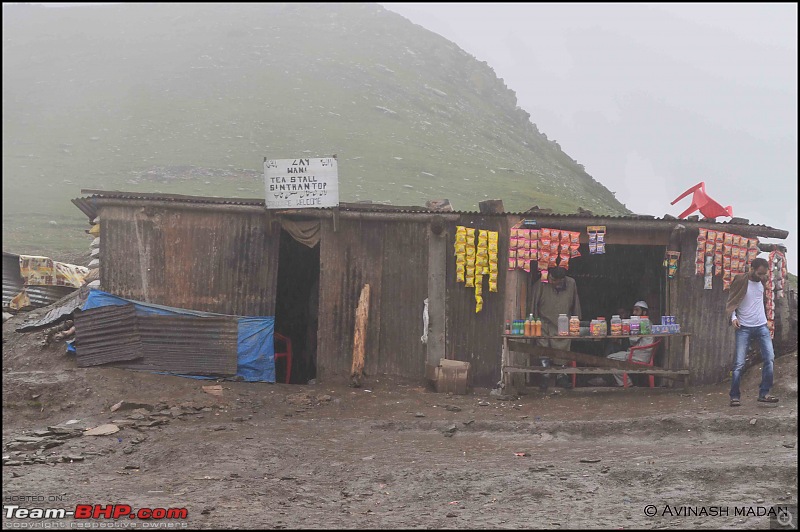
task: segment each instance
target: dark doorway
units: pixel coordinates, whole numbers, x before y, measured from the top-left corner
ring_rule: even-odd
[[[608,321],[621,306],[631,312],[633,304],[639,300],[647,301],[649,308],[649,316],[653,323],[659,323],[665,302],[665,271],[663,264],[665,246],[625,245],[606,245],[606,254],[590,255],[587,243],[580,246],[581,257],[571,260],[567,275],[576,280],[582,314],[581,319],[586,322],[603,315]],[[539,271],[532,271],[531,276],[531,285],[540,279]]]
[[[318,322],[319,283],[320,265],[320,245],[311,248],[295,240],[283,229],[281,233],[275,317],[275,332],[289,338],[292,344],[292,364],[289,383],[304,384],[316,377],[316,354]],[[276,359],[276,382],[286,382],[286,359]]]
[[[625,308],[630,313],[635,302],[641,300],[647,301],[649,308],[649,316],[653,323],[659,323],[664,304],[665,272],[663,265],[665,246],[627,245],[606,245],[606,254],[590,255],[586,244],[580,247],[582,256],[571,262],[568,275],[576,280],[582,311],[582,320],[589,321],[599,316],[604,316],[608,320],[621,308]]]

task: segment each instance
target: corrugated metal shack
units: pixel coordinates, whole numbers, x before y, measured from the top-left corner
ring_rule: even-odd
[[[263,200],[219,198],[85,190],[86,196],[72,201],[92,220],[100,219],[101,288],[130,299],[210,312],[276,317],[276,330],[291,337],[301,366],[292,380],[348,378],[351,368],[356,307],[364,284],[371,285],[364,371],[370,377],[385,375],[424,380],[426,363],[435,364],[440,357],[471,362],[474,385],[492,387],[500,378],[501,334],[505,320],[523,317],[532,274],[506,268],[510,228],[522,219],[533,219],[540,226],[581,232],[581,257],[571,261],[569,274],[577,280],[585,320],[597,315],[610,315],[619,306],[630,307],[635,299],[647,299],[657,320],[662,315],[675,315],[685,331],[692,333],[692,376],[695,383],[720,382],[728,372],[734,337],[722,312],[727,295],[717,277],[712,290],[703,290],[703,278],[695,276],[694,259],[698,227],[710,227],[748,237],[786,238],[789,232],[761,225],[633,216],[557,215],[542,211],[515,213],[437,212],[419,207],[396,207],[373,204],[341,204],[339,208],[266,212]],[[498,293],[484,292],[483,310],[476,314],[474,292],[456,282],[453,244],[456,224],[500,232]],[[317,223],[318,245],[311,248],[290,237],[290,222]],[[606,255],[588,255],[586,226],[606,225]],[[668,280],[662,263],[666,249],[681,251],[679,275]],[[663,355],[669,368],[680,355],[680,344],[673,342]],[[425,299],[430,321],[426,344],[422,342]]]

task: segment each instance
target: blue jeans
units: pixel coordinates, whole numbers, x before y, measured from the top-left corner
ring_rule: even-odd
[[[742,326],[735,331],[735,357],[730,394],[730,399],[740,399],[740,381],[745,362],[746,352],[751,340],[757,341],[760,348],[763,363],[762,372],[762,378],[759,390],[759,398],[767,395],[773,384],[773,368],[774,352],[769,330],[767,325],[753,327]]]

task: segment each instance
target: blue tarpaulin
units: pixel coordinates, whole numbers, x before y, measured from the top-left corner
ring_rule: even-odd
[[[274,316],[260,317],[253,317],[234,316],[238,319],[237,366],[237,376],[242,377],[247,382],[275,382],[274,343],[273,337],[274,331]],[[86,310],[111,305],[117,306],[129,304],[134,304],[137,315],[179,315],[203,317],[224,316],[220,314],[171,307],[129,300],[95,289],[91,289],[82,310]]]

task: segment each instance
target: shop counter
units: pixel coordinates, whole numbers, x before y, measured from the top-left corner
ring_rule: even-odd
[[[666,339],[663,343],[671,339],[682,339],[683,351],[680,369],[669,369],[656,366],[647,366],[624,361],[613,360],[606,357],[568,351],[541,346],[536,341],[540,339],[569,340],[573,342],[595,342],[607,340],[618,340],[632,337],[627,335],[621,336],[604,335],[600,336],[549,336],[531,337],[503,334],[503,341],[501,367],[501,379],[506,390],[511,389],[511,375],[517,373],[557,375],[562,374],[600,375],[615,373],[611,370],[621,370],[629,374],[637,374],[652,375],[681,381],[684,389],[690,386],[689,353],[691,333],[671,333],[669,334],[653,334],[639,335]],[[538,360],[543,358],[554,359],[581,364],[583,367],[572,367],[558,368],[540,366]],[[526,366],[511,365],[511,351],[528,355],[530,364]]]

